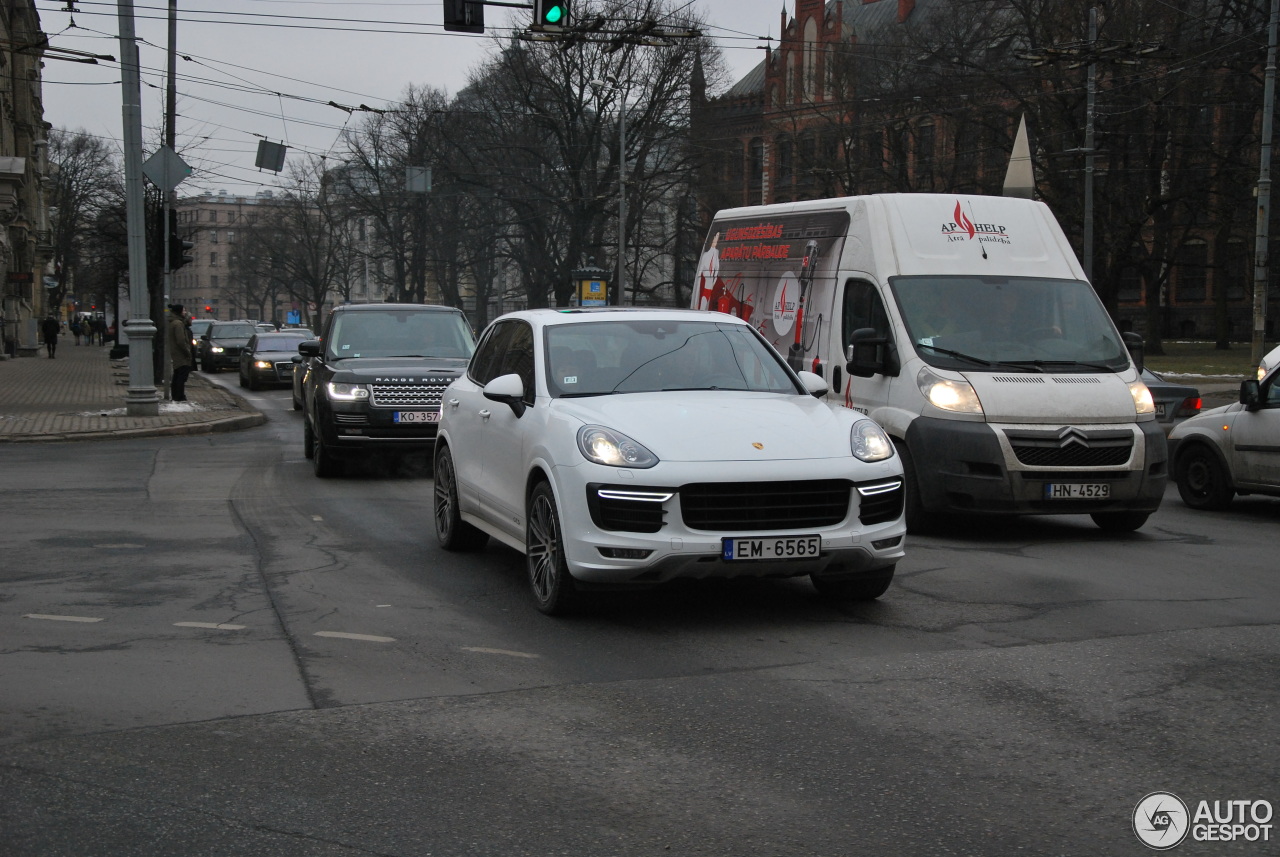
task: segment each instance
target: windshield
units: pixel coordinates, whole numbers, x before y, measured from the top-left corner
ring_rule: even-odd
[[[212,323],[210,320],[196,320],[191,322],[191,332],[197,337],[205,333]]]
[[[742,325],[703,321],[647,320],[643,321],[610,321],[555,325],[546,329],[547,385],[552,397],[584,396],[669,390],[745,390],[792,394],[800,392],[774,351],[752,330]]]
[[[253,326],[249,324],[225,324],[210,327],[210,338],[221,339],[248,339],[255,335],[257,332]]]
[[[255,350],[259,352],[296,352],[298,343],[305,340],[299,337],[271,336],[273,337],[260,337],[256,343]]]
[[[1120,371],[1129,365],[1128,353],[1090,284],[1079,281],[1026,278],[953,276],[891,278],[890,283],[917,354],[926,362],[940,368],[971,370],[988,366],[1001,372],[1019,368],[1028,371]]]
[[[335,318],[330,337],[326,345],[330,359],[385,357],[430,357],[468,359],[474,349],[474,341],[470,327],[461,313],[414,310],[347,311]]]

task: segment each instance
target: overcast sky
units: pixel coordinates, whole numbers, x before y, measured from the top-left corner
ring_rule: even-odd
[[[178,188],[181,195],[224,189],[233,194],[250,194],[274,184],[275,175],[253,167],[259,138],[287,144],[294,152],[333,153],[344,124],[359,119],[327,104],[380,107],[399,98],[408,84],[429,85],[455,93],[465,85],[467,73],[495,48],[491,37],[444,33],[440,0],[359,0],[179,0],[178,55],[179,102],[178,149],[201,171]],[[116,141],[122,137],[120,71],[116,62],[87,65],[57,60],[48,54],[44,70],[45,119],[59,129],[82,130]],[[707,17],[709,34],[721,48],[735,81],[765,56],[754,36],[778,36],[783,0],[687,0]],[[68,0],[36,0],[42,26],[52,46],[119,57],[117,0],[74,0],[75,13],[67,12]],[[162,124],[168,0],[134,0],[136,29],[140,38],[144,135],[150,151]],[[504,34],[528,13],[498,7],[485,8],[487,32]],[[187,150],[195,138],[208,138],[198,151]],[[786,9],[794,11],[794,0],[786,0]]]

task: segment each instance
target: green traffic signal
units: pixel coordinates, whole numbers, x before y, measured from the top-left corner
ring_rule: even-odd
[[[558,24],[561,20],[563,16],[563,9],[561,5],[557,4],[553,4],[546,9],[544,17],[546,22],[552,24]]]

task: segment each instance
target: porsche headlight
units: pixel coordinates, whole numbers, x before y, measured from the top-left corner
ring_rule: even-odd
[[[1137,415],[1155,414],[1155,405],[1152,394],[1146,384],[1139,380],[1128,384],[1129,389],[1135,405]]]
[[[917,380],[920,391],[931,404],[940,409],[960,413],[983,414],[983,408],[975,390],[967,381],[949,379],[938,375],[925,366],[918,375]]]
[[[886,432],[877,424],[869,419],[860,419],[854,423],[851,432],[851,449],[854,456],[863,462],[877,462],[891,457],[894,453],[894,448],[892,442]]]
[[[577,442],[580,450],[587,459],[595,463],[610,466],[641,468],[652,467],[658,463],[657,457],[642,445],[620,432],[598,426],[585,426],[578,431]]]
[[[364,385],[342,383],[327,382],[327,392],[330,399],[340,401],[362,401],[369,399],[369,391]]]

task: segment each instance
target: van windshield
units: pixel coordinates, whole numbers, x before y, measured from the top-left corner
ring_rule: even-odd
[[[948,276],[891,278],[890,285],[917,354],[929,364],[940,368],[981,371],[985,364],[998,371],[1117,372],[1129,366],[1129,354],[1090,284],[1080,281],[1032,278]]]

